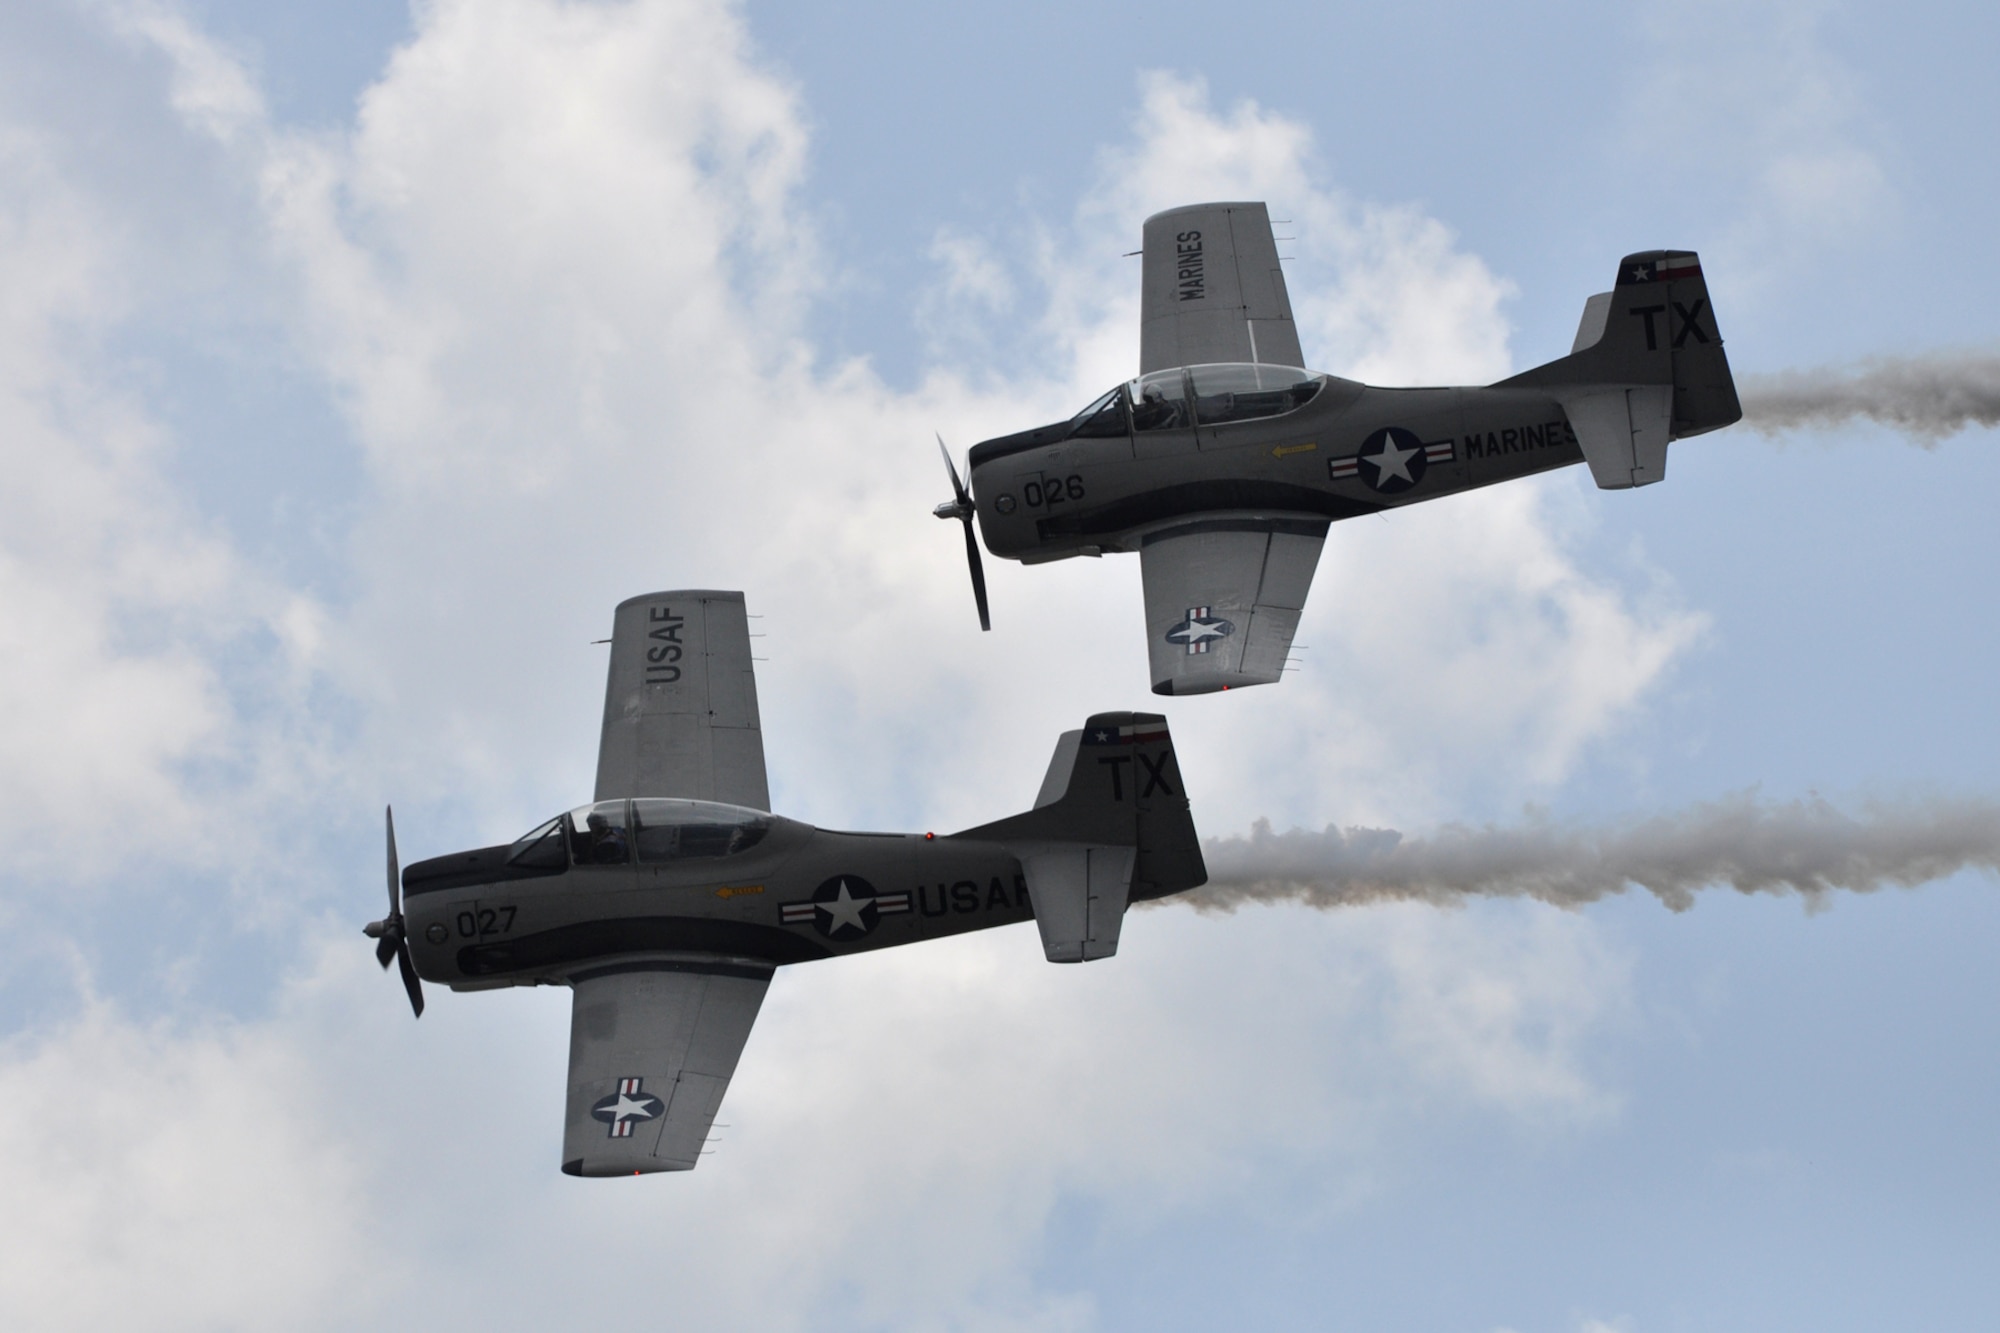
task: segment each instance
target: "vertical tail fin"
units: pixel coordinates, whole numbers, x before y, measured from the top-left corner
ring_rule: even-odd
[[[1082,729],[1061,736],[1034,810],[952,836],[1010,844],[1021,859],[1046,952],[1051,961],[1085,961],[1115,954],[1123,912],[1129,901],[1165,896],[1205,883],[1206,872],[1165,718],[1156,714],[1122,712],[1093,715]]]
[[[1621,263],[1615,288],[1588,299],[1572,354],[1501,383],[1510,386],[1547,388],[1562,402],[1599,487],[1620,489],[1662,480],[1668,441],[1732,425],[1742,414],[1696,252],[1659,250],[1628,255]]]

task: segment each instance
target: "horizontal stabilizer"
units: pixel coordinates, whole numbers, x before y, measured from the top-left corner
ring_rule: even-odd
[[[1114,956],[1130,891],[1137,849],[1130,847],[1083,847],[1061,844],[1022,848],[1020,856],[1047,959],[1053,962],[1079,962]]]
[[[1557,390],[1558,396],[1597,484],[1602,489],[1620,489],[1649,484],[1663,479],[1671,424],[1671,385],[1640,386]]]

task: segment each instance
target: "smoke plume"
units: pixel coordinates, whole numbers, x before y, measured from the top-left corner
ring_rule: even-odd
[[[2000,355],[1960,351],[1909,359],[1878,359],[1848,369],[1793,372],[1743,377],[1739,391],[1747,425],[1765,434],[1815,427],[1834,427],[1862,417],[1900,430],[1927,447],[1966,427],[2000,425]]]
[[[1449,825],[1428,836],[1406,837],[1395,830],[1361,828],[1275,831],[1260,819],[1249,835],[1207,841],[1208,884],[1178,899],[1201,909],[1226,911],[1252,902],[1300,902],[1320,909],[1397,899],[1448,904],[1477,896],[1524,897],[1574,907],[1638,886],[1677,912],[1691,907],[1697,889],[1724,885],[1743,893],[1798,893],[1812,903],[1835,889],[1866,893],[1888,885],[1911,887],[1972,867],[2000,872],[2000,804],[1969,799],[1867,804],[1853,816],[1816,797],[1773,804],[1744,793],[1668,815],[1598,827],[1534,820],[1512,827]]]

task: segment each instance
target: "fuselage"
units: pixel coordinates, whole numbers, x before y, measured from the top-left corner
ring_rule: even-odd
[[[536,860],[530,840],[412,863],[403,873],[404,907],[413,959],[422,978],[461,990],[562,980],[595,961],[624,954],[690,953],[792,963],[881,948],[1030,920],[1033,914],[1020,862],[1006,846],[950,836],[832,832],[764,814],[765,830],[748,850],[643,861],[629,851],[609,865],[584,852],[575,826],[557,829],[554,853]]]
[[[1332,520],[1361,516],[1583,461],[1575,434],[1557,399],[1542,390],[1507,387],[1384,389],[1296,370],[1301,394],[1308,379],[1318,382],[1302,405],[1245,419],[1230,416],[1286,403],[1274,394],[1203,394],[1203,377],[1249,367],[1191,367],[1186,391],[1171,413],[1148,415],[1141,387],[1161,376],[1148,376],[1069,421],[984,442],[970,451],[970,481],[984,543],[993,554],[1030,563],[1137,548],[1145,534],[1205,514],[1306,515]]]

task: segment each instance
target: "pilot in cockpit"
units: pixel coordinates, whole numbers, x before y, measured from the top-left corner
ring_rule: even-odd
[[[1168,403],[1161,387],[1155,383],[1145,386],[1133,409],[1134,429],[1144,431],[1174,424],[1175,410]]]
[[[587,856],[583,859],[596,864],[621,864],[628,860],[624,831],[612,825],[604,815],[593,812],[587,816]]]

